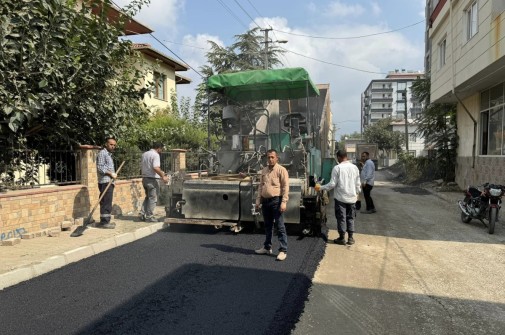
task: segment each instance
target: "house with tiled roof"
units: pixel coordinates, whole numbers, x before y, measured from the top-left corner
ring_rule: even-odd
[[[141,55],[142,61],[139,65],[145,74],[142,85],[150,88],[150,93],[145,95],[144,100],[147,107],[152,111],[159,109],[164,109],[170,107],[171,96],[177,92],[176,85],[183,84],[189,84],[192,80],[177,73],[177,71],[186,71],[190,68],[182,62],[176,60],[153,48],[150,44],[144,43],[133,43],[133,49],[138,51]],[[132,18],[121,17],[125,15],[119,8],[113,6],[105,6],[97,5],[92,8],[92,13],[99,16],[104,10],[108,19],[112,24],[116,23],[120,20],[125,20],[124,36],[150,34],[154,31],[146,25]]]
[[[177,73],[177,71],[186,71],[190,68],[185,64],[176,60],[155,49],[151,45],[144,43],[139,44],[133,44],[134,49],[141,53],[143,59],[142,66],[146,75],[143,81],[143,86],[151,85],[150,94],[146,95],[144,100],[148,108],[153,111],[157,109],[163,109],[170,106],[171,96],[177,92],[176,85],[183,84],[189,84],[191,80]]]

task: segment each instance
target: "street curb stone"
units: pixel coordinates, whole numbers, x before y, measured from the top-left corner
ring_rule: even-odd
[[[117,246],[120,246],[131,242],[135,240],[135,236],[134,233],[123,233],[125,234],[118,235],[114,237],[116,242]]]
[[[99,254],[100,253],[114,248],[118,246],[114,237],[101,241],[93,244],[91,246],[95,254]]]
[[[80,247],[76,249],[66,252],[63,253],[64,256],[67,264],[68,264],[79,261],[83,259],[94,255],[93,248],[90,246],[83,246],[85,247]]]
[[[17,269],[14,270],[4,274],[0,275],[0,290],[18,283],[24,281],[34,278],[34,274],[31,266],[29,267],[25,267]]]
[[[65,258],[62,254],[57,256],[53,256],[48,258],[42,262],[37,264],[32,265],[34,272],[34,277],[44,274],[67,265]]]

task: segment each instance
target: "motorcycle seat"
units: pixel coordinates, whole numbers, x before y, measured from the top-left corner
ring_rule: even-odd
[[[481,191],[475,187],[469,187],[468,191],[473,198],[480,197],[481,193]]]

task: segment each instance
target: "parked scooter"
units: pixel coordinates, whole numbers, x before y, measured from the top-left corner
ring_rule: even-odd
[[[458,201],[459,206],[462,212],[461,215],[461,220],[465,223],[469,223],[472,219],[476,219],[482,222],[488,229],[489,234],[493,234],[501,205],[501,199],[505,190],[505,186],[487,183],[483,185],[483,191],[473,186],[469,186],[465,192],[465,199]],[[487,226],[484,220],[488,222]]]

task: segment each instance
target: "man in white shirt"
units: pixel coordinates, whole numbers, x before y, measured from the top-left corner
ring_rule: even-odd
[[[157,220],[154,216],[154,212],[158,199],[160,191],[160,179],[166,183],[168,180],[168,176],[161,170],[160,155],[164,148],[163,144],[159,142],[155,142],[152,146],[152,149],[144,153],[143,153],[141,162],[142,172],[142,182],[145,193],[145,197],[140,214],[142,220],[149,222],[157,222]]]
[[[316,191],[323,190],[329,191],[334,188],[335,214],[337,221],[337,229],[339,234],[339,238],[335,239],[334,243],[342,245],[346,245],[345,236],[347,230],[348,238],[347,244],[351,245],[355,243],[353,236],[354,230],[354,219],[356,211],[355,206],[360,190],[360,174],[357,166],[348,161],[346,150],[338,150],[337,155],[337,160],[339,164],[333,168],[330,182],[324,185],[320,186],[316,184]]]

